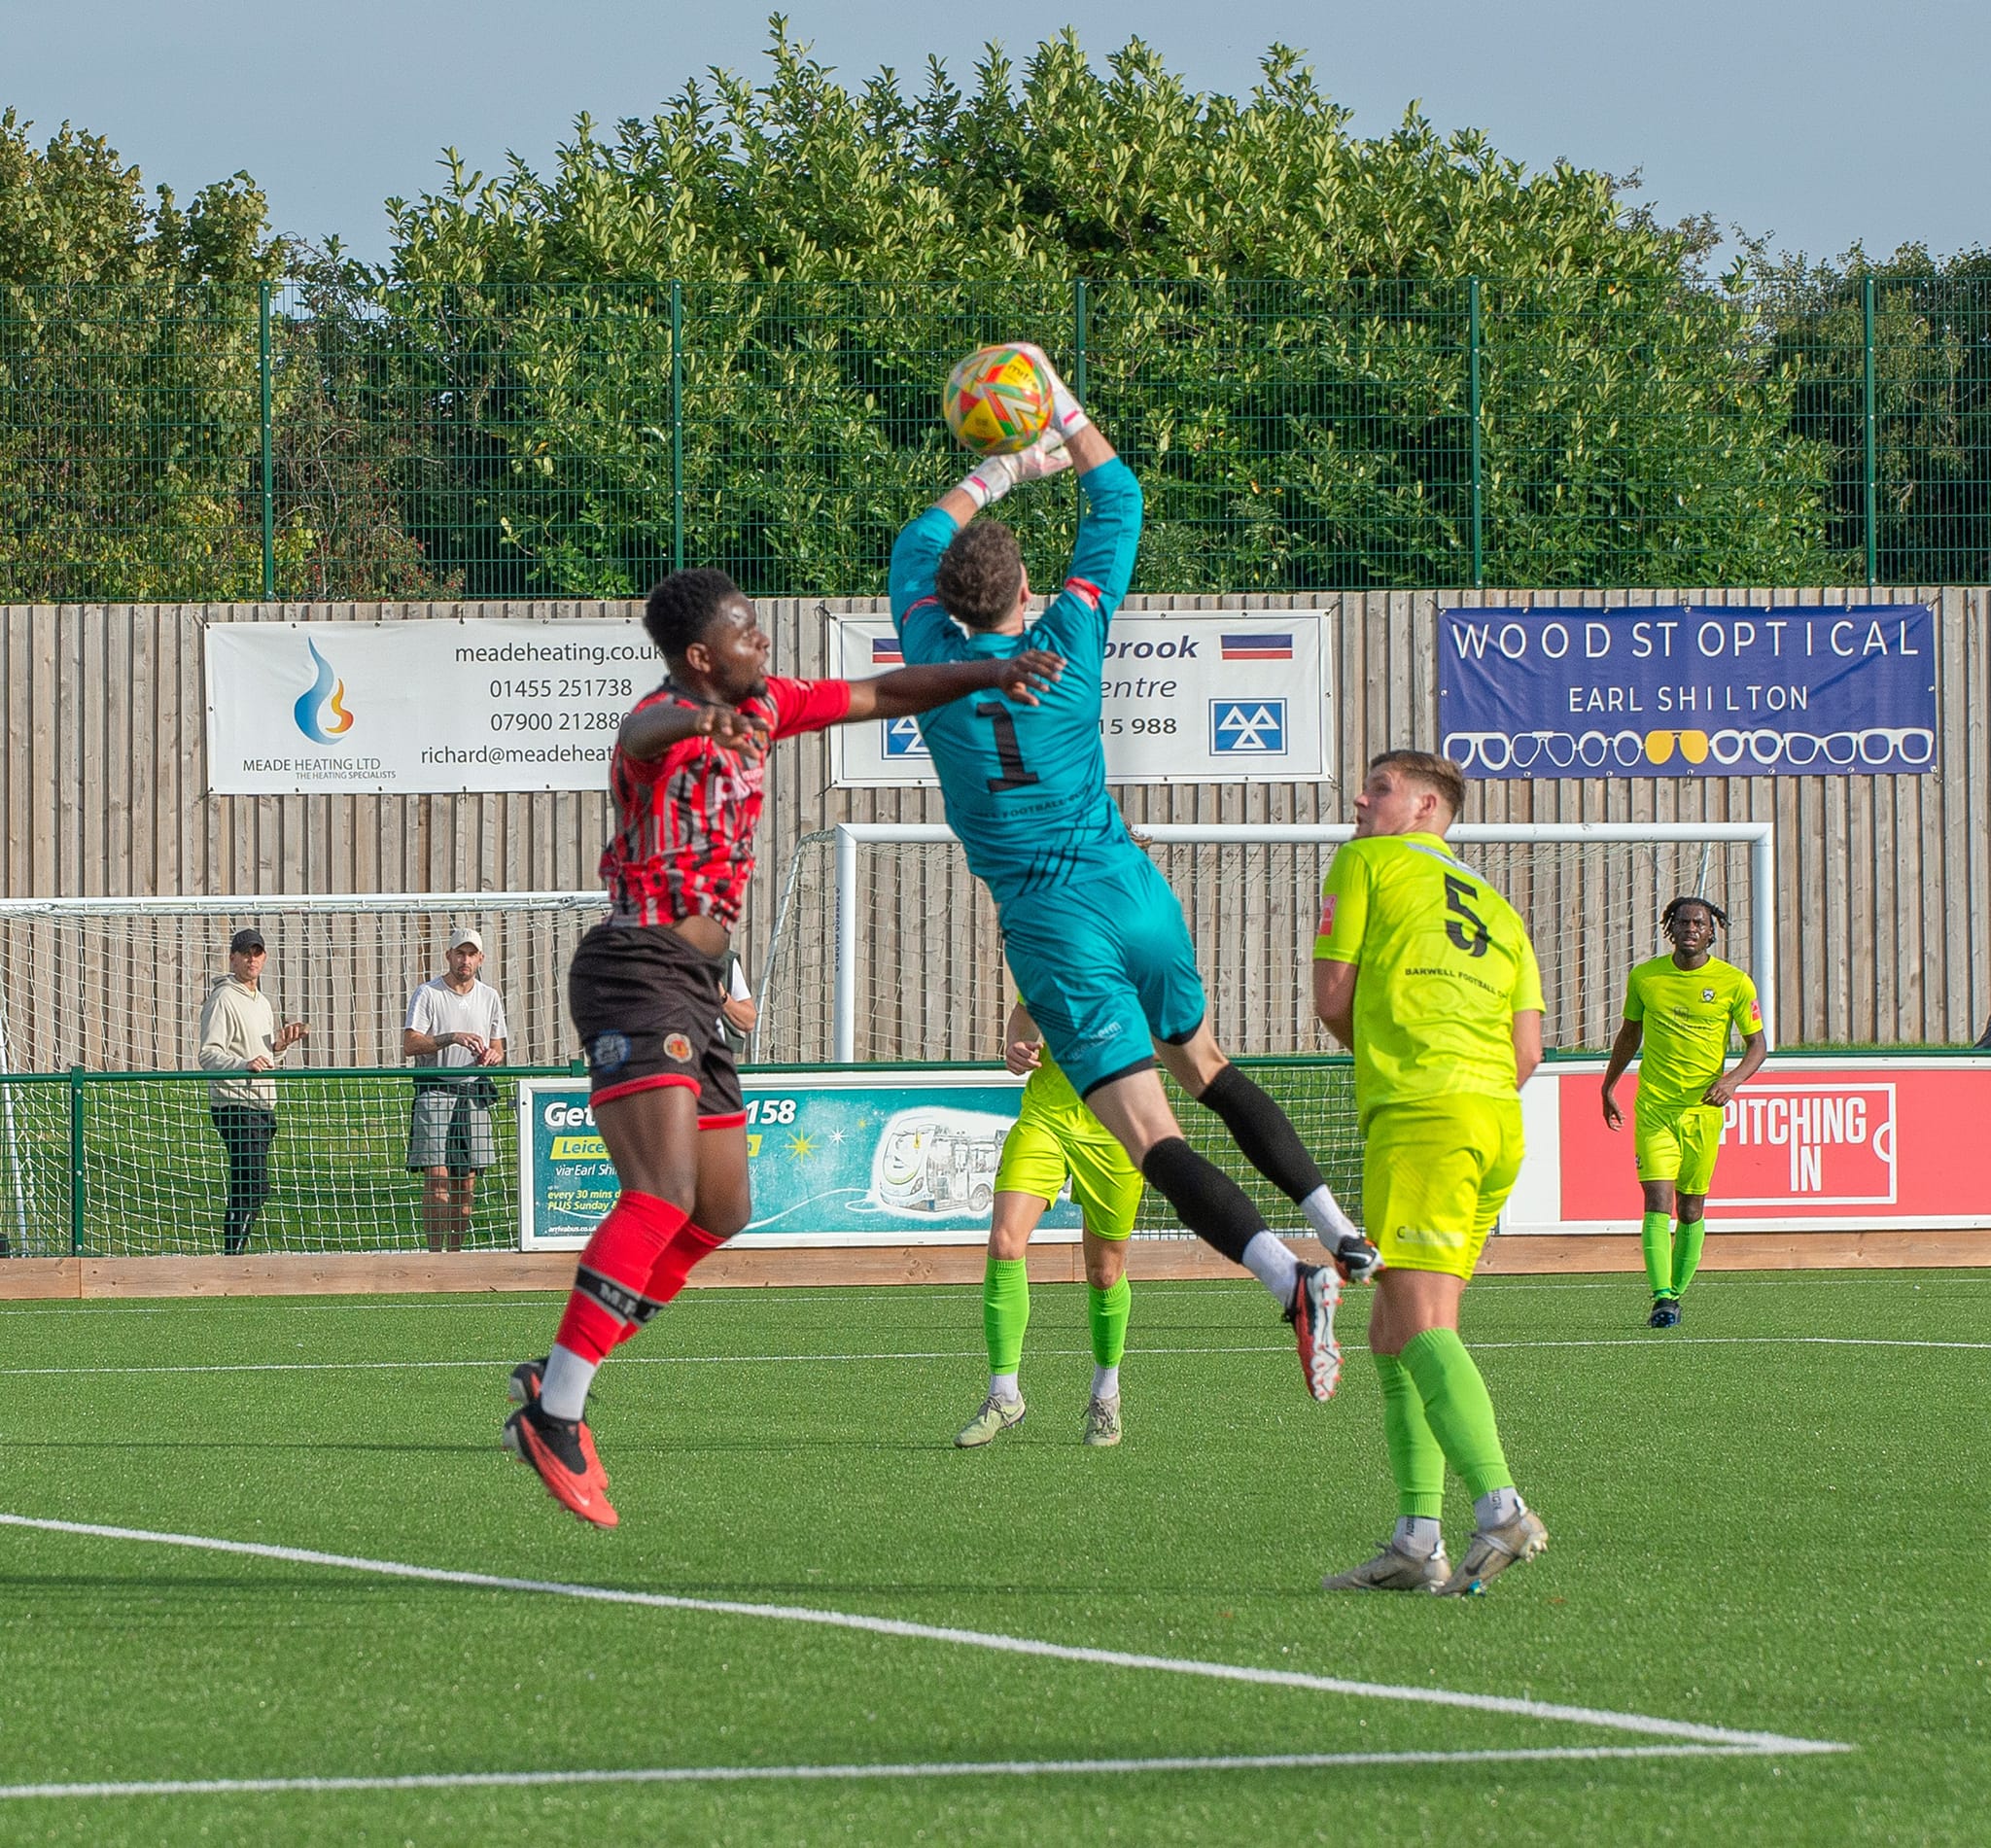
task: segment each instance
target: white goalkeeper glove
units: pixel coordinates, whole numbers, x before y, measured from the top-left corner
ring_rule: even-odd
[[[977,512],[1004,497],[1018,482],[1045,478],[1070,467],[1071,458],[1056,429],[1048,429],[1028,448],[1020,452],[988,456],[958,485],[974,501]]]
[[[1067,440],[1079,431],[1091,427],[1091,420],[1042,349],[1030,343],[1019,343],[1021,349],[1031,354],[1049,378],[1053,389],[1053,409],[1051,428]]]

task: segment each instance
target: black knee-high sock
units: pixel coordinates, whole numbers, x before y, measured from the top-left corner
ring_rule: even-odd
[[[1285,1113],[1263,1089],[1232,1063],[1226,1063],[1198,1100],[1220,1117],[1240,1150],[1255,1168],[1297,1203],[1305,1201],[1324,1184],[1324,1178]]]
[[[1239,1185],[1177,1136],[1162,1139],[1150,1148],[1140,1163],[1143,1174],[1170,1203],[1184,1225],[1233,1262],[1242,1265],[1244,1249],[1256,1234],[1266,1229],[1261,1215]]]

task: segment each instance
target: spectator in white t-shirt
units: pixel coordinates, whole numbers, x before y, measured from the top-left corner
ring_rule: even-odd
[[[493,1164],[497,1155],[490,1112],[498,1094],[488,1077],[416,1077],[407,1167],[426,1173],[423,1220],[430,1251],[460,1251],[470,1227],[477,1173]],[[503,1063],[508,1031],[501,997],[495,988],[477,979],[484,953],[480,935],[472,928],[457,928],[449,939],[446,973],[423,984],[412,994],[403,1032],[403,1055],[425,1069],[495,1066]]]
[[[745,1059],[757,1024],[757,1004],[738,954],[729,952],[725,959],[721,988],[722,998],[718,1026],[736,1063]]]

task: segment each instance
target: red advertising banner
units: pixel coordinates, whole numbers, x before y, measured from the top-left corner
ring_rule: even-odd
[[[1982,1159],[1986,1126],[1991,1124],[1991,1059],[1777,1060],[1742,1089],[1726,1112],[1722,1147],[1710,1194],[1709,1221],[1765,1229],[1838,1226],[1991,1226],[1991,1175]],[[1636,1224],[1642,1206],[1632,1149],[1635,1071],[1617,1087],[1624,1127],[1614,1133],[1603,1121],[1600,1104],[1601,1063],[1549,1065],[1528,1088],[1553,1083],[1554,1098],[1531,1095],[1527,1101],[1531,1184],[1517,1190],[1517,1204],[1532,1227]]]

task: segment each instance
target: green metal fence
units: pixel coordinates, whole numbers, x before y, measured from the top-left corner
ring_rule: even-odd
[[[210,1105],[212,1075],[204,1071],[111,1072],[79,1068],[63,1074],[0,1074],[0,1257],[221,1255],[225,1248],[231,1154]],[[402,1068],[274,1071],[276,1132],[264,1169],[268,1190],[246,1236],[250,1254],[419,1250],[427,1239],[422,1174],[406,1167],[416,1072]],[[1240,1061],[1283,1103],[1340,1195],[1352,1203],[1359,1194],[1360,1148],[1345,1057]],[[466,1245],[483,1250],[516,1246],[519,1229],[518,1079],[576,1076],[566,1067],[493,1069],[493,1164],[478,1174]],[[1251,1192],[1272,1224],[1300,1230],[1295,1210],[1240,1161],[1219,1123],[1175,1096],[1188,1134]],[[1138,1231],[1151,1236],[1184,1236],[1164,1202],[1151,1197],[1143,1205]],[[749,1077],[764,1081],[790,1067],[755,1067]]]
[[[0,601],[627,597],[681,561],[719,564],[759,595],[876,595],[893,532],[957,468],[939,422],[939,386],[954,358],[985,338],[1032,336],[1066,366],[1149,490],[1140,583],[1155,591],[1983,581],[1991,575],[1991,284],[1868,280],[1806,294],[1572,283],[1047,282],[924,286],[800,282],[427,291],[291,285],[194,294],[163,286],[0,288]],[[1075,498],[1063,488],[1010,502],[1007,511],[1048,543],[1069,536]]]

